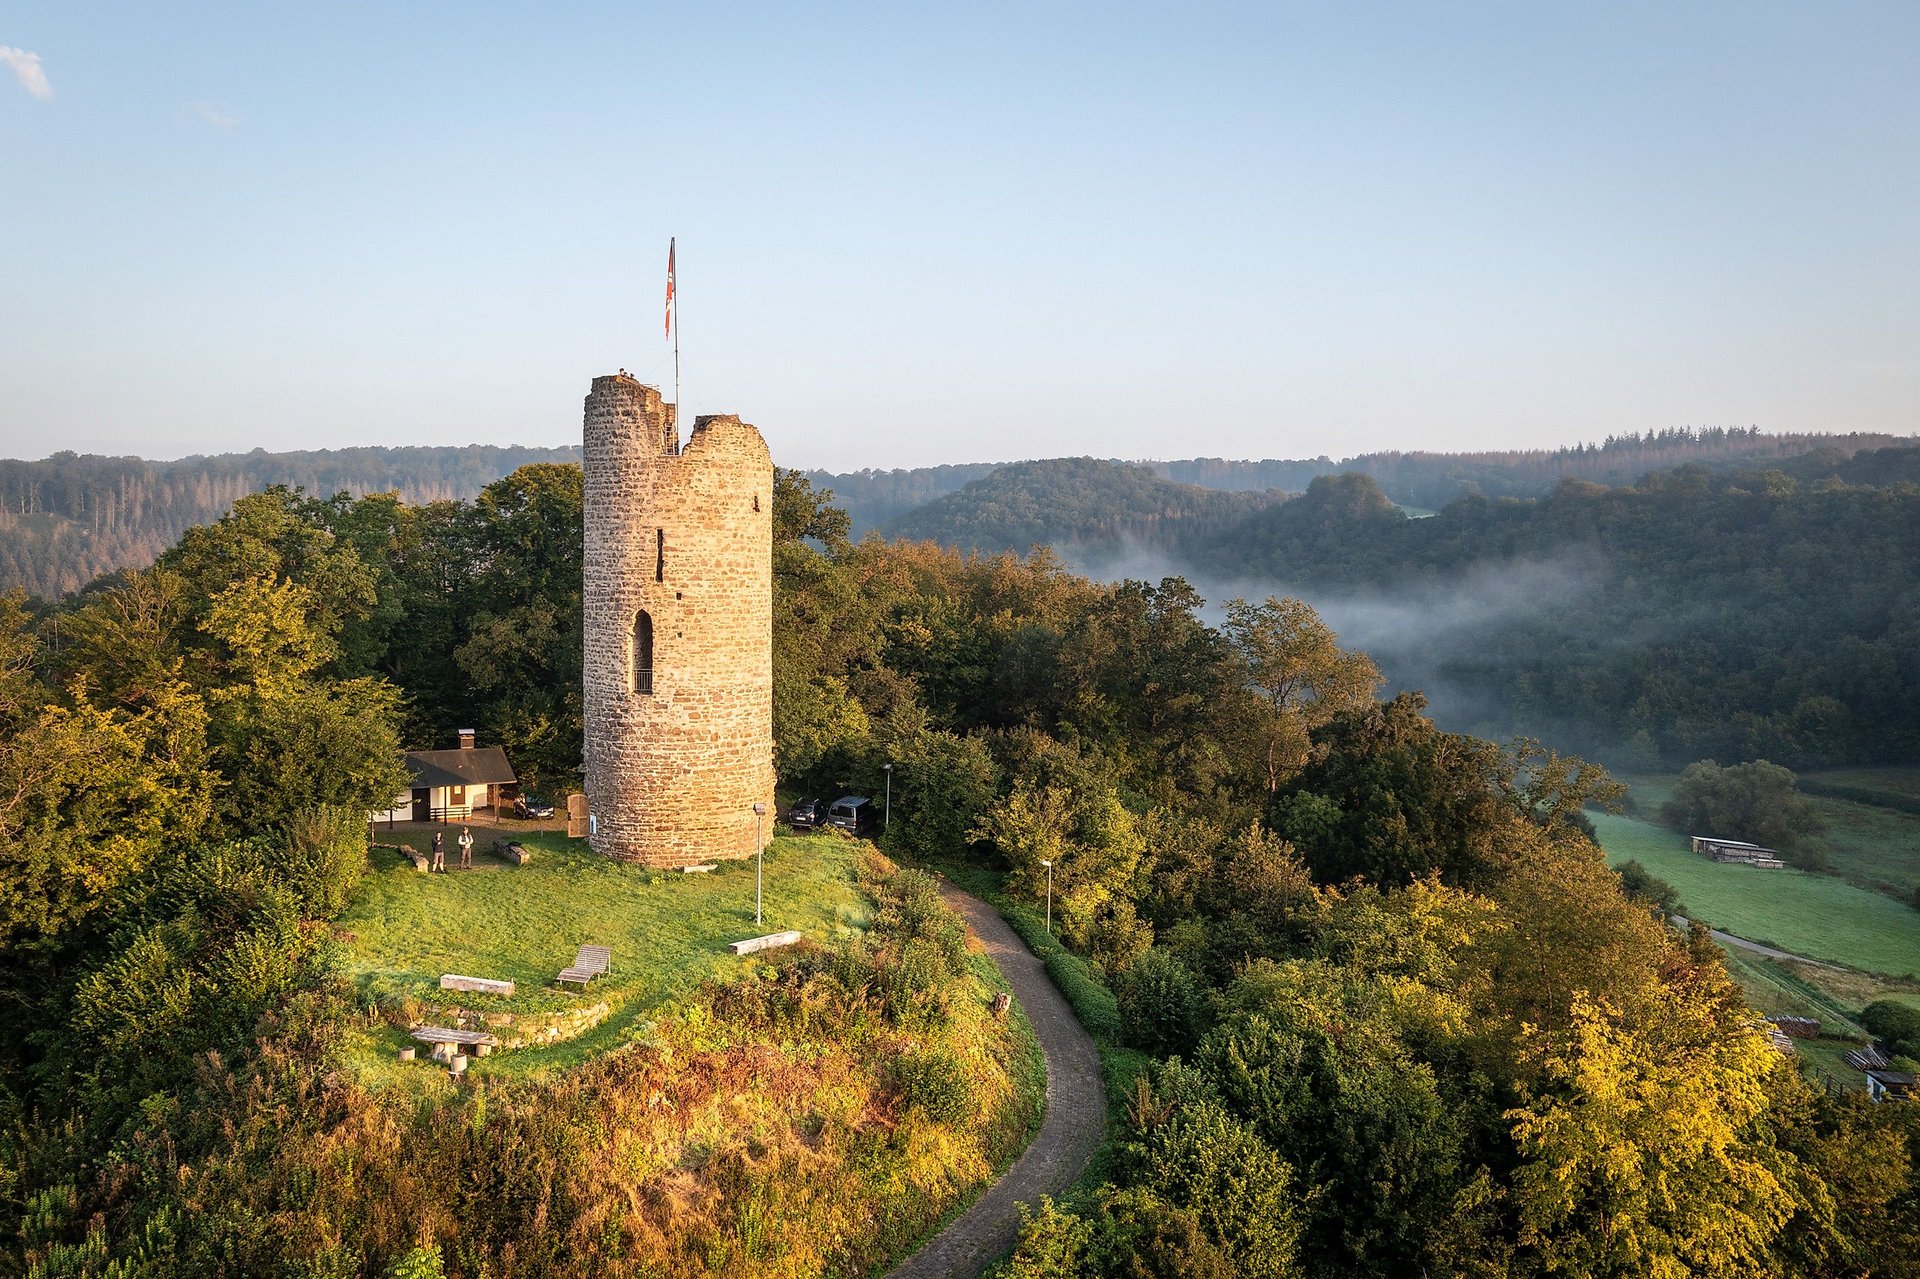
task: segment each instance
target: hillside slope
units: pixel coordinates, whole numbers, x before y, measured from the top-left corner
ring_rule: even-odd
[[[78,589],[105,573],[147,566],[188,528],[217,520],[241,497],[281,484],[318,496],[396,492],[410,504],[473,497],[487,484],[529,463],[579,461],[578,447],[540,448],[471,445],[460,447],[374,447],[271,453],[262,450],[161,462],[60,452],[39,461],[0,460],[0,592],[19,589],[48,599]]]
[[[1227,528],[1282,499],[1280,494],[1233,493],[1167,481],[1143,466],[1082,458],[1016,463],[999,469],[884,525],[885,534],[915,540],[932,540],[969,550],[1024,552],[1035,545],[1103,546],[1134,538],[1154,542],[1195,537]]]

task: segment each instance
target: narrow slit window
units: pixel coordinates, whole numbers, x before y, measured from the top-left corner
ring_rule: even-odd
[[[664,570],[665,540],[664,529],[656,529],[656,582],[664,582]]]
[[[632,634],[632,685],[634,693],[650,695],[653,691],[653,625],[649,614],[644,610],[637,613],[634,620]]]

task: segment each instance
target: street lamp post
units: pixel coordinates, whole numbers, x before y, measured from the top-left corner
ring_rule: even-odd
[[[1046,929],[1051,935],[1051,891],[1053,879],[1053,862],[1049,859],[1041,859],[1041,865],[1047,869],[1046,900]]]
[[[892,761],[883,765],[883,770],[885,774],[885,802],[883,812],[883,831],[887,830],[890,826],[891,775],[894,767]]]
[[[764,847],[763,822],[767,807],[764,802],[757,802],[752,806],[756,819],[756,911],[755,918],[757,927],[762,923]]]

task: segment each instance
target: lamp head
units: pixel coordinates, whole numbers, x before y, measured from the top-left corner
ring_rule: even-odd
[[[763,816],[767,810],[767,805],[763,802],[755,802],[752,807],[752,811],[758,816]]]

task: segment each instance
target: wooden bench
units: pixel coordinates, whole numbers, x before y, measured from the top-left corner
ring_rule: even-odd
[[[584,987],[594,978],[610,971],[611,951],[606,946],[582,945],[578,951],[573,965],[561,971],[556,978],[558,984],[576,983]]]
[[[498,841],[495,846],[495,850],[500,856],[516,865],[524,865],[532,859],[532,850],[517,842],[509,841]]]
[[[443,1027],[419,1026],[409,1032],[412,1039],[456,1052],[470,1048],[475,1056],[486,1056],[499,1042],[497,1037],[487,1032],[462,1030]]]
[[[440,989],[463,991],[510,997],[515,994],[515,983],[509,980],[491,979],[455,974],[443,974],[440,980]]]
[[[788,946],[800,941],[803,936],[802,932],[791,930],[730,943],[729,948],[735,955],[743,955]]]

